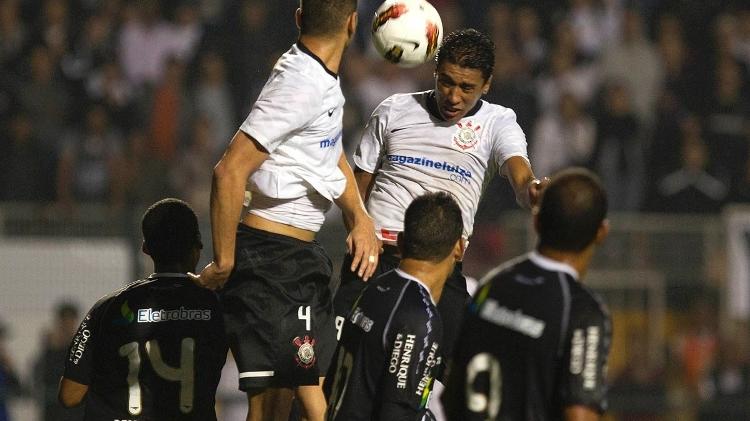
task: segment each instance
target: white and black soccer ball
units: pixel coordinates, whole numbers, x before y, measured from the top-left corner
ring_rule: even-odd
[[[435,8],[425,0],[386,0],[376,11],[372,25],[372,41],[379,54],[387,60],[403,67],[414,67],[433,58],[443,38],[443,30],[441,18]]]

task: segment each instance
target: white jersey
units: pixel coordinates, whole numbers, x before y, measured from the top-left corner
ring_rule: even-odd
[[[464,235],[467,239],[472,233],[474,218],[489,168],[497,168],[503,174],[505,160],[518,155],[528,160],[525,135],[516,121],[515,113],[508,108],[482,101],[462,119],[452,124],[439,119],[433,91],[393,95],[381,103],[374,111],[366,127],[353,161],[360,169],[377,175],[367,202],[367,209],[375,221],[379,237],[383,240],[395,241],[398,232],[402,231],[405,211],[413,199],[427,192],[444,191],[452,193],[461,208],[464,226]]]
[[[252,194],[249,212],[270,220],[317,232],[324,222],[324,214],[330,207],[332,200],[339,197],[345,189],[346,179],[338,164],[342,151],[343,107],[345,100],[340,87],[338,76],[330,72],[319,59],[298,41],[276,63],[260,95],[240,129],[253,138],[269,152],[270,156],[249,178],[248,187]]]

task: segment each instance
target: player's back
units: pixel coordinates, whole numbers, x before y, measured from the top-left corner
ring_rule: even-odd
[[[424,285],[403,277],[405,273],[394,269],[370,281],[345,322],[339,346],[328,374],[325,389],[329,402],[328,420],[357,420],[406,419],[414,415],[415,419],[424,411],[431,388],[435,370],[440,362],[440,342],[442,335],[442,324],[429,292]]]
[[[490,275],[470,306],[460,340],[461,348],[450,373],[449,390],[444,399],[453,420],[561,420],[564,406],[577,404],[602,408],[604,389],[600,376],[606,361],[609,333],[608,318],[600,303],[579,283],[569,269],[533,253]]]
[[[219,303],[214,293],[194,285],[184,274],[160,274],[137,282],[101,300],[93,308],[79,330],[77,340],[73,345],[65,376],[76,380],[76,369],[87,370],[90,381],[86,402],[86,420],[118,419],[147,420],[215,420],[215,393],[227,352],[227,345]]]

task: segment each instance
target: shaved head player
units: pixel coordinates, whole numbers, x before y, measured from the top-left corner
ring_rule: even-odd
[[[459,339],[460,347],[456,352],[448,376],[448,386],[441,398],[450,420],[554,421],[597,421],[606,407],[606,369],[611,337],[611,326],[608,312],[599,298],[582,284],[595,249],[608,235],[607,196],[597,178],[585,169],[570,169],[555,175],[543,194],[540,205],[534,216],[534,225],[539,236],[538,246],[533,252],[502,265],[485,277],[470,306]]]

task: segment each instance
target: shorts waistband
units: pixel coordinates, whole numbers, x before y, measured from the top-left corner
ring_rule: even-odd
[[[238,225],[238,231],[250,234],[267,238],[271,238],[275,240],[286,242],[292,244],[302,246],[314,244],[319,244],[316,240],[309,242],[285,235],[268,231],[262,230],[257,228],[251,227],[241,222]]]

